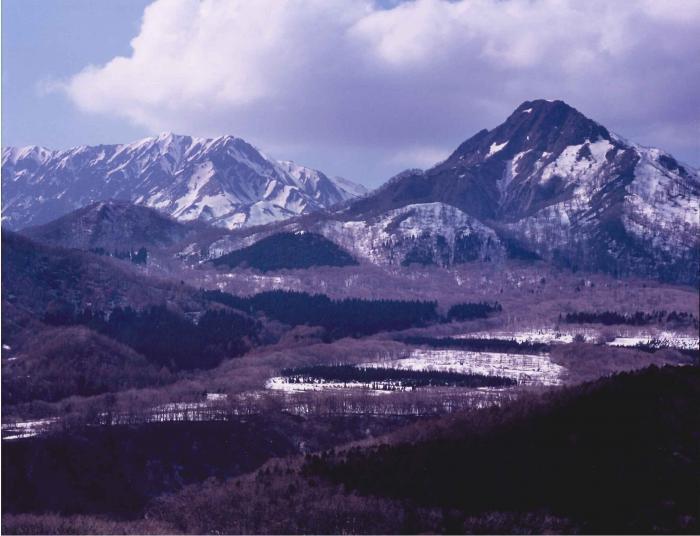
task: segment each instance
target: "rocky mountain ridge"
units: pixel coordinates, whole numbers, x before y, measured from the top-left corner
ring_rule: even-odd
[[[53,151],[40,147],[4,148],[2,153],[3,225],[13,229],[42,224],[94,202],[114,199],[128,201],[157,209],[181,221],[202,221],[230,229],[267,223],[327,208],[363,193],[362,187],[344,179],[332,179],[321,172],[287,161],[280,162],[268,157],[244,140],[231,136],[208,139],[166,133],[125,145],[80,146],[63,151]]]

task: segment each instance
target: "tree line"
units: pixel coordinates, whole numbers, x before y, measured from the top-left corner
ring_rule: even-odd
[[[132,348],[154,364],[167,367],[172,371],[213,368],[226,358],[239,356],[246,352],[256,340],[260,327],[258,322],[238,312],[222,310],[206,310],[196,323],[163,305],[156,305],[138,311],[130,307],[116,307],[108,316],[105,312],[86,309],[77,313],[69,311],[54,311],[44,317],[44,321],[53,325],[85,325]]]
[[[678,325],[686,325],[697,324],[697,320],[692,313],[660,310],[649,313],[641,311],[637,311],[633,313],[620,313],[612,311],[592,312],[588,312],[584,311],[567,313],[564,317],[560,314],[559,319],[567,323],[579,324],[600,323],[606,325],[614,325],[619,324],[639,326],[653,324],[658,324],[666,322]]]
[[[452,338],[448,337],[440,338],[415,336],[417,337],[406,337],[399,340],[409,345],[424,346],[428,346],[434,348],[454,348],[471,351],[481,352],[516,353],[529,354],[531,353],[542,354],[548,353],[551,349],[551,345],[542,342],[526,341],[520,342],[515,340],[492,338]]]
[[[386,299],[372,300],[353,298],[334,300],[325,295],[279,290],[263,292],[249,297],[238,297],[218,290],[202,292],[206,298],[252,314],[262,313],[269,318],[282,322],[291,326],[306,325],[320,326],[326,329],[325,339],[332,340],[348,336],[362,336],[384,331],[399,330],[417,326],[423,326],[439,320],[436,302],[390,300]]]
[[[502,306],[497,302],[490,303],[486,302],[472,303],[468,302],[453,305],[449,310],[446,317],[451,321],[456,320],[460,321],[476,319],[486,318],[492,314],[502,312]]]
[[[656,338],[650,340],[645,342],[641,342],[635,345],[634,348],[648,353],[653,353],[659,350],[669,349],[674,350],[693,359],[696,364],[700,363],[700,348],[697,347],[693,348],[684,348],[674,347],[668,340]]]
[[[378,384],[377,388],[390,388],[393,383],[402,388],[435,387],[466,387],[470,388],[487,387],[508,387],[518,384],[514,379],[502,377],[449,371],[415,370],[381,367],[366,367],[351,365],[314,365],[283,370],[282,374],[291,383],[311,383],[319,381],[344,383],[355,382],[370,384]]]
[[[326,295],[292,291],[277,290],[264,292],[248,297],[240,297],[217,290],[202,290],[205,298],[251,314],[261,313],[270,318],[292,326],[303,325],[321,326],[326,329],[325,340],[332,340],[348,336],[363,336],[385,331],[392,331],[424,326],[434,323],[457,320],[465,320],[483,318],[502,310],[500,303],[464,303],[453,305],[449,310],[446,317],[439,314],[437,310],[437,302],[433,301],[347,298],[339,300],[333,300]]]

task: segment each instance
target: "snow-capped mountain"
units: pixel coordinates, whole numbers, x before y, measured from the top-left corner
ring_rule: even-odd
[[[662,151],[631,144],[560,100],[523,102],[504,123],[492,130],[483,130],[459,146],[447,159],[427,171],[411,170],[401,173],[370,194],[349,203],[330,216],[288,224],[288,229],[305,229],[322,234],[362,259],[381,264],[433,263],[442,266],[478,259],[498,260],[503,258],[542,259],[570,268],[697,283],[700,257],[700,173]],[[213,251],[228,250],[236,244],[224,238]]]
[[[388,212],[409,205],[414,207],[439,202],[453,207],[494,231],[511,255],[539,257],[569,267],[645,276],[685,282],[697,282],[700,248],[700,173],[662,151],[630,143],[561,101],[538,100],[522,103],[504,123],[492,130],[483,130],[462,144],[444,161],[426,171],[412,170],[397,176],[375,192],[352,203],[342,214],[342,220],[386,221]],[[423,234],[438,237],[445,235],[426,219]]]
[[[361,185],[340,177],[329,177],[317,170],[302,166],[291,161],[278,161],[279,166],[293,178],[304,193],[324,206],[327,207],[340,203],[349,199],[361,196],[367,193],[367,189]]]
[[[63,151],[52,151],[41,147],[5,148],[2,153],[3,224],[14,229],[45,223],[71,211],[97,201],[112,199],[127,200],[157,209],[181,221],[199,220],[230,229],[267,223],[329,207],[358,195],[363,188],[343,179],[331,179],[319,171],[288,162],[278,162],[266,156],[244,140],[230,136],[208,139],[170,134],[163,134],[126,145],[81,146]]]

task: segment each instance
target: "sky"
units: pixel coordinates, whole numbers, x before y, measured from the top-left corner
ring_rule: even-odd
[[[478,130],[498,126],[522,101],[540,98],[561,99],[631,141],[662,148],[688,164],[700,166],[700,8],[699,0],[586,0],[382,0],[2,0],[2,146],[37,144],[58,149],[82,144],[123,143],[165,131],[201,136],[234,135],[247,139],[268,155],[291,160],[374,187],[406,168],[432,166]]]

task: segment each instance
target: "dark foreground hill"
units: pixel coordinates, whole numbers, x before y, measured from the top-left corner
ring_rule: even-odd
[[[169,532],[208,533],[698,533],[698,509],[700,369],[694,367],[652,368],[523,399],[503,407],[420,421],[380,439],[297,458],[274,459],[252,474],[225,481],[212,480],[184,487],[180,492],[160,497],[135,514]],[[35,515],[20,518],[6,513],[42,508],[64,513],[77,512],[67,492],[80,496],[90,487],[75,489],[75,483],[99,482],[100,506],[92,511],[113,512],[137,506],[124,493],[122,473],[135,475],[132,485],[148,496],[161,478],[170,475],[162,461],[178,459],[180,476],[205,478],[204,451],[195,454],[189,442],[172,443],[174,429],[201,428],[199,423],[183,423],[156,433],[134,430],[107,434],[109,448],[119,453],[121,441],[133,448],[136,436],[148,437],[149,448],[134,457],[119,455],[121,469],[105,480],[103,464],[80,464],[80,479],[65,478],[63,466],[48,462],[49,451],[68,460],[105,441],[94,435],[88,442],[61,435],[18,443],[3,453],[3,493],[22,481],[21,494],[14,493],[10,509],[4,511],[3,528],[6,532],[42,531],[85,525],[85,519]],[[213,448],[204,438],[196,443],[207,449]],[[251,452],[235,451],[249,460]],[[137,530],[122,523],[119,530]],[[135,471],[137,465],[149,471]],[[115,494],[108,493],[113,482]]]
[[[182,223],[154,209],[137,205],[124,201],[111,200],[92,204],[79,209],[46,224],[24,230],[23,234],[36,241],[55,246],[88,250],[103,250],[108,253],[115,251],[136,250],[142,247],[149,248],[168,246],[185,238],[188,233],[194,230],[194,225]]]
[[[212,261],[215,266],[240,267],[249,267],[265,272],[283,269],[300,269],[318,266],[350,266],[359,264],[354,258],[334,243],[320,235],[312,233],[280,233],[266,237],[250,246],[230,252]]]
[[[85,252],[40,244],[21,235],[2,229],[2,279],[3,301],[40,318],[50,311],[81,311],[88,307],[94,310],[105,310],[120,306],[142,307],[154,303],[168,303],[183,310],[201,308],[202,304],[194,296],[195,290],[181,284],[145,276],[131,269],[128,263]]]
[[[374,446],[359,446],[308,456],[299,470],[298,464],[272,463],[248,478],[187,488],[181,494],[164,498],[155,505],[152,513],[186,532],[381,533],[562,533],[697,533],[699,481],[700,369],[693,367],[651,369],[625,374],[517,402],[501,409],[481,410],[438,420],[421,422],[380,441]]]
[[[306,466],[308,473],[330,479],[362,494],[370,494],[410,501],[420,506],[455,509],[475,517],[491,511],[524,512],[546,512],[572,520],[586,532],[672,532],[697,526],[697,501],[700,490],[698,446],[700,419],[696,410],[700,401],[700,368],[689,367],[681,369],[651,369],[581,386],[549,398],[544,404],[526,405],[476,420],[455,419],[440,429],[422,431],[418,440],[405,436],[394,445],[363,449],[353,449],[332,457],[312,459]]]

